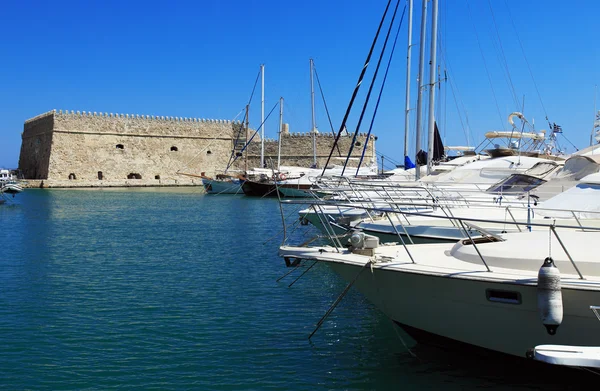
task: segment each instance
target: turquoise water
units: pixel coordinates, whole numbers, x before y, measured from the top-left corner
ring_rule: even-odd
[[[326,389],[529,389],[539,387],[550,389],[577,388],[582,375],[578,372],[553,377],[548,369],[519,371],[522,365],[511,360],[489,362],[416,344],[353,289],[310,341],[306,338],[346,284],[322,264],[314,268],[288,289],[297,274],[276,282],[287,270],[277,253],[281,220],[277,201],[236,196],[206,196],[197,189],[35,190],[24,191],[10,204],[0,206],[2,241],[0,256],[0,388],[6,390],[35,389],[62,390],[109,389],[203,390]],[[301,227],[294,235],[304,236],[308,227]]]

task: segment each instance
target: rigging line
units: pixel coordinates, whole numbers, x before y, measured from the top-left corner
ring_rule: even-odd
[[[359,170],[363,161],[365,153],[367,149],[369,140],[372,130],[378,109],[382,95],[384,89],[396,46],[398,37],[404,19],[406,8],[405,4],[403,11],[393,44],[386,69],[373,114],[362,152],[361,157],[358,164],[355,176],[358,176]],[[394,18],[390,25],[390,30],[388,33],[388,37],[391,30],[392,25],[393,27]],[[385,44],[382,50],[382,55],[385,48]],[[387,42],[387,36],[386,39]]]
[[[261,74],[261,71],[259,70],[257,77],[255,81],[254,86],[252,90],[251,95],[248,102],[248,105],[250,105],[254,95],[256,88],[257,85]]]
[[[564,133],[560,133],[565,139],[570,144],[574,147],[576,151],[580,151],[579,150],[570,140],[565,137],[567,136],[564,136]]]
[[[448,77],[450,88],[455,104],[459,120],[464,133],[466,140],[467,138],[467,143],[469,143],[469,133],[468,133],[462,118],[461,110],[459,107],[454,86],[453,81],[451,77]]]
[[[490,85],[497,110],[499,116],[502,124],[503,130],[506,130],[503,118],[502,117],[498,102],[493,85],[491,77],[480,42],[477,30],[474,23],[469,4],[468,0],[465,0],[467,7],[469,15],[475,34],[478,45],[483,61],[484,65]]]
[[[370,59],[377,41],[380,32],[384,22],[392,0],[388,0],[388,2],[382,18],[379,25],[366,60],[364,64],[356,86],[355,87],[354,91],[341,124],[337,135],[334,141],[334,145],[337,145],[340,137],[345,127],[345,125],[353,105],[354,101],[362,83],[363,78],[370,61]],[[326,167],[328,166],[333,153],[334,148],[332,148],[329,155],[323,170],[322,175],[324,175]]]
[[[246,112],[241,123],[237,133],[229,160],[227,164],[225,172],[227,172],[227,171],[231,165],[231,164],[236,152],[236,147],[240,138],[242,131],[245,131],[245,123],[247,118],[247,112]]]
[[[260,130],[273,112],[275,108],[279,105],[279,100],[273,107],[258,128],[240,151],[242,154],[250,144],[254,137],[258,134]],[[237,160],[238,156],[236,156],[236,157],[231,164],[232,164]]]
[[[377,78],[378,72],[385,53],[390,34],[392,30],[395,19],[400,2],[400,0],[397,0],[395,8],[392,17],[381,51],[374,73],[372,77],[362,110],[355,130],[351,144],[350,144],[346,160],[342,169],[341,175],[343,176],[347,165],[352,154],[359,131],[370,100],[370,97]]]
[[[332,134],[335,135],[335,131],[333,127],[333,125],[326,101],[324,95],[324,94],[318,75],[314,61],[313,62],[313,69],[319,88],[326,113],[330,126]],[[338,145],[336,143],[336,147],[338,152],[338,156],[342,157],[341,156],[341,152]]]
[[[505,5],[508,11],[509,15],[509,19],[510,19],[522,52],[529,72],[531,77],[543,110],[545,115],[545,118],[550,126],[549,118],[540,93],[528,60],[521,40],[516,28],[513,18],[508,5],[505,0]]]
[[[469,127],[467,111],[461,96],[458,86],[454,83],[453,78],[448,76],[448,74],[453,74],[450,64],[445,53],[441,51],[441,60],[445,63],[447,70],[445,70],[446,74],[446,78],[449,82],[451,91],[453,95],[456,108],[459,118],[463,132],[465,136],[467,144],[472,143],[474,144],[471,138],[470,129]],[[464,123],[461,112],[464,112],[466,118]]]
[[[508,79],[510,88],[513,95],[514,100],[517,108],[519,100],[511,78],[507,60],[506,59],[505,51],[504,51],[498,27],[492,5],[490,0],[488,0],[488,3],[492,17],[493,23],[498,41],[500,49],[501,56],[502,62],[506,71],[506,75]]]

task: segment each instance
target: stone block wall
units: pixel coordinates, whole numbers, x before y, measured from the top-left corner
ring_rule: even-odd
[[[281,150],[281,165],[309,167],[313,164],[314,158],[312,133],[282,133]],[[335,138],[331,133],[318,133],[316,138],[318,167],[322,167],[326,162],[332,148],[334,144]],[[345,161],[352,142],[352,136],[341,136],[338,141],[339,153],[337,147],[334,151],[330,164],[343,165]],[[348,162],[350,166],[356,167],[367,138],[365,134],[360,134],[357,139],[351,155],[352,159]],[[271,139],[265,139],[265,162],[271,159],[274,165],[277,165],[278,147],[278,141]],[[252,143],[249,147],[249,167],[259,167],[260,163],[260,142]],[[362,165],[371,163],[371,159],[375,159],[375,136],[370,136]]]
[[[123,182],[128,184],[159,185],[164,183],[187,184],[199,184],[197,176],[204,172],[211,177],[225,169],[234,148],[234,139],[242,127],[241,123],[232,121],[140,115],[62,111],[53,110],[26,121],[24,127],[19,166],[25,178],[58,181],[69,181],[70,186],[85,186],[108,185]],[[286,132],[282,137],[281,165],[311,166],[313,162],[312,134],[290,134]],[[319,164],[323,165],[335,140],[332,135],[319,134],[317,138],[317,152]],[[260,138],[258,134],[248,148],[249,169],[260,165]],[[265,156],[276,164],[278,145],[277,140],[265,140]],[[340,150],[345,158],[351,141],[351,137],[341,137]],[[360,157],[365,140],[365,135],[360,135],[353,156]],[[238,158],[231,170],[244,170],[244,158]],[[372,136],[366,158],[367,163],[374,152],[374,139]],[[331,160],[335,164],[344,160]],[[241,133],[245,141],[245,131]]]
[[[51,153],[53,131],[54,125],[54,117],[53,112],[47,112],[26,121],[24,125],[24,130],[22,134],[22,142],[19,161],[19,167],[27,178],[36,179],[48,178],[49,166],[49,161]]]

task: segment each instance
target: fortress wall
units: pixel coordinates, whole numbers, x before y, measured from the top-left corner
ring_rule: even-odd
[[[31,119],[25,122],[22,137],[22,142],[19,161],[19,167],[26,178],[35,179],[42,179],[48,177],[49,163],[53,139],[52,131],[54,126],[54,117],[53,112],[47,112]]]
[[[231,149],[231,140],[213,140],[186,138],[160,137],[135,137],[123,135],[75,134],[57,132],[54,136],[56,146],[53,150],[50,163],[49,178],[67,180],[72,173],[77,180],[98,180],[98,171],[101,171],[103,180],[116,181],[127,179],[130,174],[139,174],[143,180],[158,179],[177,179],[184,182],[192,179],[190,177],[178,175],[177,171],[199,175],[203,171],[211,172],[226,165]],[[116,145],[123,145],[123,149],[116,148]],[[176,147],[178,151],[172,151],[170,147]],[[86,148],[79,148],[82,144]]]
[[[25,121],[19,165],[26,179],[44,179],[57,182],[68,181],[68,186],[113,185],[126,181],[128,185],[139,183],[148,186],[168,183],[183,184],[199,184],[198,177],[179,175],[185,173],[199,176],[202,172],[211,177],[223,171],[229,160],[237,133],[242,126],[240,122],[171,117],[102,113],[52,111]],[[311,166],[313,162],[312,133],[299,134],[283,132],[282,140],[281,165]],[[335,139],[331,134],[319,134],[317,138],[318,161],[321,166],[325,163]],[[248,148],[248,168],[260,166],[260,138],[257,134]],[[278,141],[272,139],[265,141],[265,156],[277,164]],[[352,137],[340,137],[339,145],[342,155],[346,156]],[[352,156],[360,157],[366,136],[361,134]],[[230,170],[244,170],[244,158],[238,158]],[[365,161],[369,162],[374,149],[374,138],[372,135]],[[344,160],[334,159],[331,164],[342,164]],[[350,163],[355,166],[357,160]]]
[[[313,147],[312,134],[308,133],[293,133],[282,135],[281,151],[281,165],[289,165],[309,167],[313,164]],[[336,138],[330,134],[317,134],[317,160],[319,167],[322,167],[326,162]],[[337,148],[334,152],[329,164],[338,164],[343,165],[352,141],[352,136],[341,136],[338,142],[339,149],[343,159],[336,159],[335,157],[339,156]],[[278,140],[265,140],[265,160],[272,159],[274,165],[277,165],[278,144]],[[253,142],[249,147],[249,167],[258,167],[260,164],[260,142]],[[351,157],[356,158],[360,158],[366,139],[366,134],[362,134],[357,137],[357,144],[354,148]],[[364,165],[369,163],[375,147],[375,137],[371,135],[363,163]],[[351,160],[348,165],[355,166],[358,164],[358,160]]]

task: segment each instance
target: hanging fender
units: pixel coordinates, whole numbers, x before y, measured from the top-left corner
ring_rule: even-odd
[[[552,257],[547,257],[539,270],[538,277],[537,295],[538,303],[538,310],[543,324],[550,335],[555,335],[557,329],[563,321],[563,310],[560,275],[559,269],[555,265]]]

